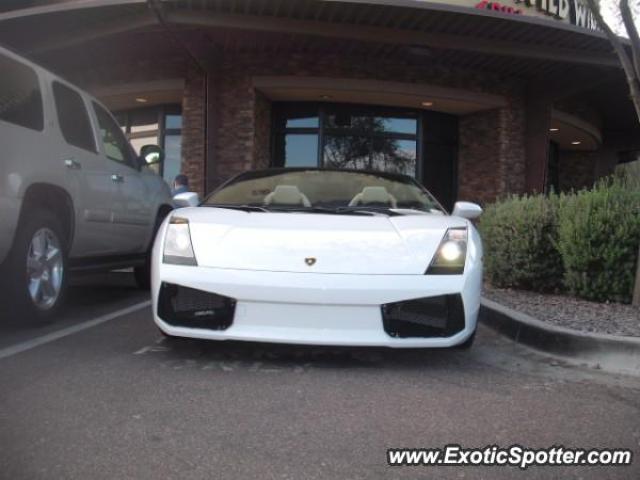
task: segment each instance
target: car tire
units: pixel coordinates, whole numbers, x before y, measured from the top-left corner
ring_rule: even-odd
[[[465,341],[460,344],[456,345],[454,348],[461,350],[469,350],[473,345],[475,338],[476,332],[474,329],[474,331]]]
[[[40,323],[51,321],[63,306],[67,292],[68,268],[68,248],[63,228],[53,212],[44,210],[27,211],[16,233],[13,246],[5,265],[7,287],[12,303],[9,310],[18,313],[18,322]]]
[[[144,265],[134,267],[134,275],[137,287],[142,290],[150,290],[151,280],[151,276],[149,256],[147,255]]]
[[[169,211],[161,210],[158,214],[156,220],[151,241],[147,251],[144,264],[134,268],[134,275],[136,283],[139,289],[144,290],[150,290],[151,284],[151,258],[153,245],[158,231],[161,225]]]

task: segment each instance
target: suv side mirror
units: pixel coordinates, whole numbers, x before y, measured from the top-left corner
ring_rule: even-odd
[[[140,163],[144,166],[149,166],[159,164],[164,160],[164,151],[158,145],[149,144],[141,147],[140,152]]]
[[[482,214],[482,209],[479,205],[469,202],[461,201],[455,203],[453,211],[451,215],[453,216],[457,216],[468,219],[474,219],[478,217]]]
[[[197,207],[199,204],[199,198],[197,193],[193,192],[185,192],[176,195],[173,197],[173,201],[176,207]]]

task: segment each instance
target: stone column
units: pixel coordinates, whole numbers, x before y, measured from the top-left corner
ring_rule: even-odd
[[[182,104],[182,116],[183,123],[182,127],[181,166],[181,172],[188,176],[190,184],[190,188],[201,196],[205,194],[205,182],[206,176],[205,155],[206,149],[205,145],[206,105],[206,74],[195,65],[189,65],[187,69]]]

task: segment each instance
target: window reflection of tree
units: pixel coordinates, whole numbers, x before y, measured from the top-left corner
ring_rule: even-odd
[[[326,136],[324,153],[325,165],[336,168],[346,168],[376,170],[413,175],[415,171],[415,152],[410,152],[402,149],[400,140],[385,134],[384,118],[367,116],[365,117],[352,117],[351,121],[350,130],[361,134],[330,134]]]

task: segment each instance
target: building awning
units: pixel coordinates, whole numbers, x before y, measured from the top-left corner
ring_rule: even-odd
[[[155,0],[152,4],[160,5],[168,22],[177,25],[295,33],[389,44],[407,44],[442,49],[601,66],[616,66],[617,62],[605,37],[600,33],[553,21],[520,15],[513,15],[445,4],[411,0],[346,1],[326,0],[230,0],[222,2],[164,1]],[[63,2],[0,13],[0,40],[24,51],[50,51],[79,41],[102,38],[128,31],[155,27],[157,21],[146,0],[89,0],[81,2]]]
[[[521,79],[524,86],[552,96],[578,95],[611,82],[624,85],[624,77],[609,43],[602,33],[547,19],[416,0],[243,0],[207,1],[163,0],[86,0],[79,2],[61,2],[0,13],[0,41],[73,80],[85,84],[107,73],[110,64],[151,64],[158,58],[185,59],[185,46],[205,64],[221,52],[273,55],[345,53],[371,63],[379,59],[394,59],[410,65],[431,64],[437,67],[451,67],[486,73],[499,82],[501,78]],[[636,128],[637,120],[624,91],[618,88],[613,94],[620,97],[622,108],[610,113],[623,127]],[[168,36],[167,25],[174,34]]]

